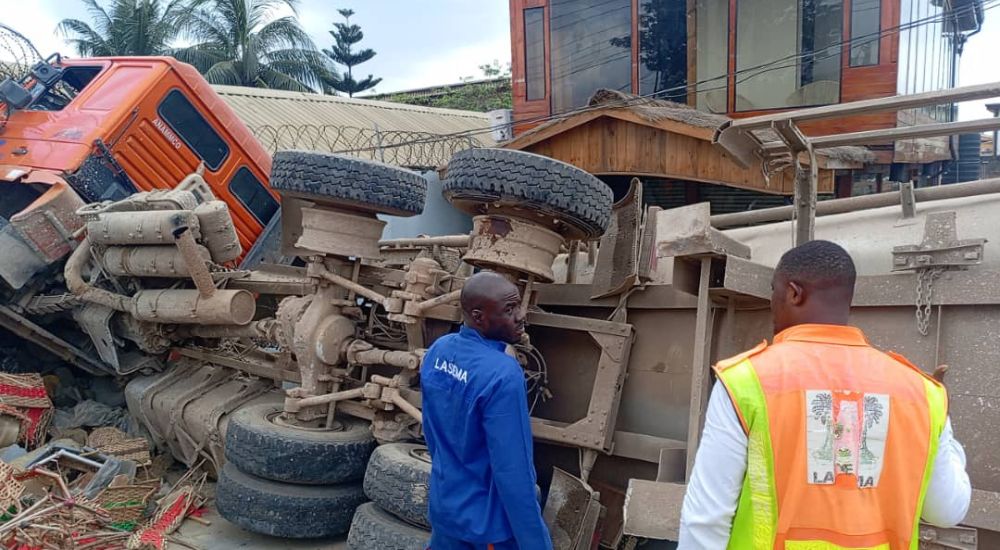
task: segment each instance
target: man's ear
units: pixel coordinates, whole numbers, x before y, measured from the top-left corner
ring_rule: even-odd
[[[478,308],[475,308],[468,312],[471,321],[475,324],[481,324],[483,319],[483,314],[482,310]]]
[[[805,290],[800,284],[790,280],[787,284],[787,291],[788,301],[791,305],[800,306],[805,300]]]

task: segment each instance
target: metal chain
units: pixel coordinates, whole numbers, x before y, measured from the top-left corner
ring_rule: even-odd
[[[918,332],[925,337],[929,332],[929,326],[932,313],[932,299],[934,287],[934,283],[938,276],[945,270],[939,267],[937,268],[921,269],[917,271],[916,306],[916,321]]]

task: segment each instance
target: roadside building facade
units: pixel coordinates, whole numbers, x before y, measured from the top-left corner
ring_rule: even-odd
[[[549,119],[584,107],[597,89],[607,89],[686,104],[702,111],[737,118],[784,110],[944,89],[955,85],[959,59],[966,39],[980,28],[985,14],[982,0],[511,0],[513,103],[516,136]],[[871,148],[877,160],[865,169],[852,171],[850,180],[840,180],[841,195],[878,191],[883,181],[933,180],[955,155],[948,139],[910,140]],[[907,124],[954,121],[955,111],[950,105],[906,112],[878,114],[805,124],[802,130],[811,135],[890,128]]]

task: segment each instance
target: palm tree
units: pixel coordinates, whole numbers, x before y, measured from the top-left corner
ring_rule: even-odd
[[[97,0],[82,0],[91,16],[92,24],[76,19],[63,19],[58,27],[59,31],[81,56],[146,56],[167,54],[170,50],[169,44],[177,36],[181,21],[187,9],[182,0],[112,0],[109,8],[102,7]]]
[[[208,81],[215,84],[280,89],[298,91],[312,91],[326,81],[335,78],[334,72],[293,16],[274,18],[274,11],[286,6],[295,13],[298,0],[193,0],[184,25],[186,33],[197,44],[174,52],[177,58],[192,64],[202,72]]]

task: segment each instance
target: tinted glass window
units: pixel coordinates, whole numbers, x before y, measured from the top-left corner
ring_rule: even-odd
[[[542,99],[545,95],[545,79],[544,70],[545,60],[544,37],[544,8],[532,8],[524,10],[525,51],[526,99],[531,100]]]
[[[596,90],[603,88],[631,92],[631,0],[552,0],[550,5],[551,79],[552,111],[558,113],[584,106]]]
[[[222,138],[187,98],[178,90],[171,90],[159,106],[158,112],[163,121],[204,161],[210,170],[217,170],[222,164],[229,154],[229,147]]]
[[[266,225],[277,211],[279,207],[278,203],[267,191],[264,186],[247,167],[241,167],[229,182],[229,190],[254,216],[261,224]]]
[[[737,79],[736,110],[741,111],[818,105],[838,103],[840,94],[840,66],[843,19],[843,0],[800,0],[794,4],[787,0],[737,0],[737,68],[741,76]]]
[[[717,113],[726,113],[728,109],[728,78],[729,4],[728,0],[696,0],[696,43],[695,47],[696,73],[692,83],[697,86],[697,107],[702,110]]]
[[[657,94],[657,98],[681,102],[686,102],[687,96],[686,84],[688,67],[687,58],[687,3],[674,0],[640,0],[639,29],[640,55],[639,91],[642,95]],[[708,48],[722,50],[717,43]]]
[[[860,66],[877,65],[879,61],[880,2],[880,0],[851,0],[851,39],[850,62],[851,67]]]

